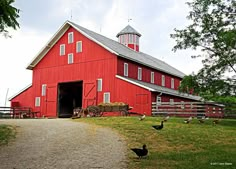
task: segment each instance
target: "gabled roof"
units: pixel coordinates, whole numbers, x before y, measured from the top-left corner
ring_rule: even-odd
[[[177,90],[172,89],[164,87],[149,83],[141,81],[134,79],[129,78],[120,76],[118,75],[116,75],[116,77],[127,82],[138,86],[148,90],[152,92],[158,92],[179,97],[190,99],[198,101],[199,101],[203,99],[201,97],[188,94],[184,93],[181,93]]]
[[[128,25],[115,36],[118,37],[121,35],[126,34],[135,34],[139,36],[140,38],[141,34],[137,32],[134,28],[129,25]]]
[[[9,98],[8,97],[8,101],[10,101],[20,94],[22,93],[31,87],[32,87],[32,84],[27,85],[25,88],[24,88],[20,90],[20,91]]]
[[[182,78],[185,74],[173,67],[162,61],[147,54],[141,52],[137,52],[123,45],[118,42],[108,38],[104,36],[89,30],[69,21],[66,21],[63,25],[46,45],[33,60],[28,66],[27,69],[33,69],[38,63],[46,54],[51,48],[60,38],[65,33],[67,29],[71,26],[79,32],[88,38],[104,48],[120,57],[133,61],[146,66],[166,73],[169,74]]]

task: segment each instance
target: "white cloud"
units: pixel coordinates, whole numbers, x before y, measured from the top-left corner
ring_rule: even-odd
[[[35,31],[26,28],[27,31],[17,30],[19,31],[10,31],[12,38],[7,38],[7,39],[2,36],[0,36],[1,55],[0,60],[0,76],[1,80],[0,89],[0,105],[2,105],[5,100],[5,94],[7,89],[9,88],[9,92],[8,97],[14,94],[32,82],[32,73],[30,70],[26,70],[26,67],[33,58],[45,44],[51,35],[45,32],[43,35],[39,34]]]

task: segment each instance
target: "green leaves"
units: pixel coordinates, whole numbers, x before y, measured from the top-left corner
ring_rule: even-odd
[[[191,10],[186,18],[193,22],[183,30],[174,29],[175,33],[169,35],[176,41],[176,45],[173,47],[173,51],[191,48],[202,52],[197,56],[193,56],[193,58],[198,57],[202,57],[203,68],[195,75],[191,77],[191,75],[185,78],[184,81],[187,79],[188,83],[183,83],[183,85],[192,85],[188,88],[196,88],[196,85],[193,86],[193,81],[198,83],[198,88],[199,94],[203,96],[208,95],[236,95],[233,89],[236,89],[235,78],[233,78],[236,74],[236,0],[194,0],[191,2],[187,2],[187,4]],[[232,77],[228,79],[224,76],[230,72],[231,72]],[[181,85],[180,89],[182,90],[187,87]],[[192,80],[191,84],[189,80]],[[232,89],[229,89],[229,85]]]
[[[10,35],[8,33],[7,27],[8,29],[9,27],[15,29],[15,30],[20,27],[18,21],[17,23],[17,18],[19,18],[19,14],[20,10],[12,6],[11,4],[14,3],[14,0],[1,0],[0,3],[0,33],[3,33],[5,37],[10,37]]]

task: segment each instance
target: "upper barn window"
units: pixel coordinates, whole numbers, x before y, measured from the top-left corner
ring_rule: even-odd
[[[162,86],[165,86],[165,77],[166,76],[162,75]]]
[[[151,72],[151,83],[154,83],[154,72]]]
[[[128,63],[124,63],[124,76],[128,76]]]
[[[66,55],[65,54],[65,44],[61,44],[60,47],[60,56]]]
[[[174,89],[174,78],[171,78],[171,88]]]
[[[138,80],[142,80],[142,68],[138,68]]]
[[[69,32],[71,33],[68,33],[68,44],[75,42],[74,41],[74,39],[73,32]]]
[[[70,64],[74,63],[73,53],[69,53],[71,54],[68,54],[68,64]]]
[[[82,41],[77,41],[76,44],[76,51],[77,53],[82,52]]]

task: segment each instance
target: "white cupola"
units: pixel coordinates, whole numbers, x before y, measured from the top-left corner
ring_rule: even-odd
[[[138,52],[139,52],[139,39],[141,36],[141,34],[139,33],[133,28],[129,25],[127,26],[123,29],[123,30],[118,33],[116,37],[117,37],[120,43]]]

